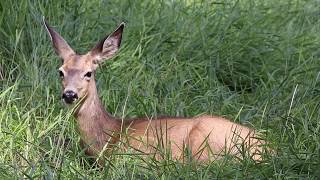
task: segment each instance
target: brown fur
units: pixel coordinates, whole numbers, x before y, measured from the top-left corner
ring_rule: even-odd
[[[95,69],[100,62],[111,57],[118,49],[120,45],[122,32],[124,25],[120,25],[118,29],[98,43],[91,51],[84,55],[77,55],[66,42],[62,37],[46,24],[45,24],[53,43],[55,50],[63,60],[63,64],[60,68],[64,75],[62,82],[64,90],[71,90],[77,93],[81,101],[80,105],[75,113],[81,137],[83,143],[89,147],[86,152],[90,155],[97,156],[104,150],[108,152],[112,151],[119,142],[126,143],[121,150],[125,151],[129,148],[135,149],[139,152],[156,155],[155,156],[161,159],[161,152],[170,150],[172,154],[173,158],[181,160],[184,158],[184,150],[188,147],[195,159],[203,160],[207,160],[211,158],[218,158],[220,155],[228,152],[240,156],[242,145],[249,147],[249,153],[255,160],[262,159],[258,152],[262,151],[261,145],[265,143],[256,139],[254,130],[221,117],[205,115],[191,118],[179,118],[165,117],[154,119],[142,118],[122,121],[111,116],[104,108],[98,96],[94,76]],[[93,72],[91,79],[83,76],[88,72]]]

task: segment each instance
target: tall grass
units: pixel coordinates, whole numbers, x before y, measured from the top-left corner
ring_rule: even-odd
[[[320,106],[320,86],[319,79],[320,57],[320,2],[316,0],[312,1],[292,0],[237,0],[216,1],[186,0],[137,1],[123,0],[106,1],[94,0],[90,1],[78,0],[39,0],[13,1],[5,0],[0,3],[0,177],[8,179],[26,178],[31,179],[43,178],[48,179],[93,179],[97,178],[110,179],[177,179],[251,178],[264,179],[305,178],[318,179],[320,172]],[[245,159],[239,162],[229,158],[207,164],[186,164],[170,161],[158,162],[151,160],[141,163],[141,158],[128,155],[114,155],[106,164],[103,170],[98,170],[89,163],[79,145],[79,135],[70,111],[60,101],[60,84],[57,73],[60,61],[52,50],[50,41],[41,23],[42,16],[62,34],[77,52],[82,53],[91,48],[98,40],[111,31],[122,21],[127,23],[120,52],[117,56],[100,67],[97,73],[97,82],[100,95],[107,109],[113,114],[119,117],[132,117],[165,115],[176,116],[194,116],[204,113],[224,116],[262,131],[276,151],[274,156],[266,157],[263,163],[258,163]]]

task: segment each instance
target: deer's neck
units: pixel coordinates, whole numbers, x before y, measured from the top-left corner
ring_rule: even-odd
[[[75,115],[78,124],[81,137],[83,142],[96,150],[100,151],[106,143],[112,144],[116,142],[118,138],[120,131],[121,126],[121,122],[117,120],[106,111],[103,106],[101,101],[98,96],[96,86],[94,79],[90,81],[88,92],[86,99],[82,103]]]

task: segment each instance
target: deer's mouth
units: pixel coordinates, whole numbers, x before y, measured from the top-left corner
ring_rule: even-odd
[[[70,105],[77,101],[77,99],[67,99],[63,98],[63,100],[66,104]]]

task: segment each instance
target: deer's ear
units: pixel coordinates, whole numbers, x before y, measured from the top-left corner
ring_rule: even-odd
[[[75,54],[75,52],[73,50],[63,38],[51,27],[48,24],[43,17],[43,22],[45,27],[47,31],[50,36],[55,52],[64,60],[68,59],[70,56]]]
[[[95,64],[99,64],[100,63],[104,60],[109,59],[117,52],[120,47],[122,37],[122,33],[125,25],[126,24],[122,22],[115,31],[101,40],[90,52],[93,58]]]

